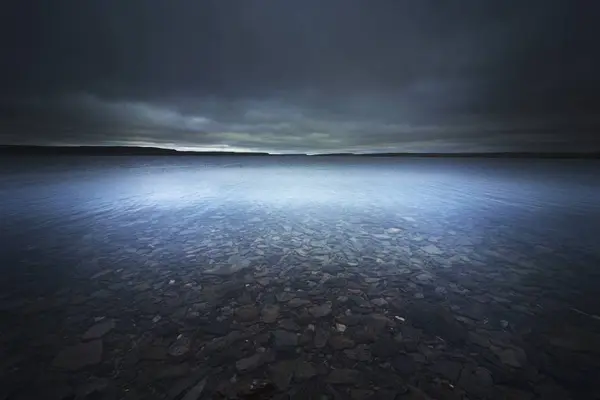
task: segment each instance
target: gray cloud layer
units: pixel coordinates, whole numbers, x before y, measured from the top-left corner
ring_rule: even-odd
[[[170,2],[147,0],[80,2],[58,0],[49,8],[30,9],[22,2],[11,7],[3,32],[6,64],[1,67],[0,83],[7,89],[0,105],[0,141],[10,143],[75,144],[136,144],[183,148],[302,152],[578,150],[600,149],[597,137],[600,80],[595,69],[599,64],[594,45],[591,11],[569,1],[471,1],[442,3],[433,1],[281,0]]]

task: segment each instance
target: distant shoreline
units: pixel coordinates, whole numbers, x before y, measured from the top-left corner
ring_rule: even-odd
[[[0,156],[48,156],[52,155],[59,156],[132,156],[141,155],[164,156],[231,156],[240,157],[255,156],[282,157],[299,156],[324,158],[329,157],[343,157],[347,158],[356,157],[393,157],[404,158],[408,157],[437,158],[509,158],[560,159],[600,159],[600,152],[581,153],[535,152],[505,152],[473,153],[373,153],[367,154],[339,153],[317,154],[311,155],[299,153],[293,154],[272,154],[264,152],[225,152],[213,151],[209,152],[191,151],[182,151],[152,147],[114,146],[36,146],[14,145],[0,145]]]

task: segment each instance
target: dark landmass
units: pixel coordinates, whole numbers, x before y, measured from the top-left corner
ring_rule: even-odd
[[[172,156],[188,155],[209,156],[268,156],[270,153],[248,152],[221,152],[217,151],[209,152],[180,151],[173,149],[168,149],[152,147],[118,146],[31,146],[9,145],[0,145],[0,155],[86,155],[115,156],[124,155],[129,156],[133,155]]]
[[[580,153],[532,152],[479,152],[475,153],[373,153],[365,154],[343,153],[319,154],[314,156],[323,157],[329,157],[333,156],[340,157],[413,157],[436,158],[527,158],[570,159],[600,159],[600,152]]]
[[[0,145],[0,155],[9,156],[66,155],[125,156],[137,155],[168,156],[297,156],[309,156],[305,154],[272,154],[264,152],[234,152],[212,151],[208,152],[196,151],[181,151],[173,149],[150,147],[120,146],[37,146],[15,145]],[[578,153],[558,152],[492,152],[484,153],[371,153],[367,154],[341,153],[315,154],[311,157],[412,157],[435,158],[533,158],[556,159],[600,159],[600,152]]]

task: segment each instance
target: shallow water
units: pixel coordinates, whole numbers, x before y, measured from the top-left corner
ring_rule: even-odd
[[[600,366],[600,303],[596,300],[600,279],[600,163],[593,161],[446,159],[366,159],[286,157],[254,158],[162,157],[62,157],[0,160],[0,206],[2,222],[0,316],[2,322],[0,374],[9,378],[0,390],[9,400],[57,391],[55,398],[67,398],[93,385],[90,395],[113,398],[167,398],[179,383],[183,393],[206,377],[205,396],[240,396],[254,391],[259,397],[316,395],[384,398],[391,394],[445,398],[585,398],[600,396],[595,380]],[[81,336],[97,322],[109,330],[90,340]],[[283,378],[276,370],[290,370]]]

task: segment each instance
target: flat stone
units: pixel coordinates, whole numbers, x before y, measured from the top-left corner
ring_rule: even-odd
[[[164,366],[153,376],[157,379],[168,379],[180,377],[188,375],[191,369],[189,363],[181,363],[183,364],[171,365]]]
[[[382,359],[392,357],[398,353],[401,348],[401,344],[396,341],[390,337],[381,337],[375,341],[371,347],[371,352],[374,356]]]
[[[393,368],[401,375],[409,375],[413,374],[416,370],[415,362],[414,362],[413,358],[405,354],[396,356],[393,360],[392,363]]]
[[[110,320],[106,320],[98,323],[89,328],[83,335],[82,338],[84,340],[89,340],[98,339],[102,337],[113,329],[115,328],[115,321],[111,319]]]
[[[321,348],[325,347],[329,338],[330,334],[330,332],[326,330],[319,328],[317,328],[315,334],[314,341],[315,347],[320,348]]]
[[[383,332],[387,327],[391,325],[390,319],[384,315],[378,314],[372,314],[364,320],[369,328],[373,329],[373,331],[379,334]]]
[[[261,312],[261,318],[263,322],[268,323],[274,323],[277,319],[279,316],[280,311],[280,307],[276,305],[272,305],[267,304],[263,308]]]
[[[142,349],[140,353],[140,358],[144,360],[165,360],[168,354],[166,348],[161,346],[150,346]]]
[[[352,360],[361,361],[372,361],[372,356],[369,345],[364,344],[359,344],[355,348],[343,350],[346,357]]]
[[[356,370],[348,369],[336,369],[332,370],[326,378],[326,382],[334,384],[354,384],[358,382],[360,377],[360,372]]]
[[[270,376],[272,381],[278,389],[283,391],[287,390],[296,369],[296,364],[295,360],[285,360],[270,366]]]
[[[248,305],[237,308],[235,311],[235,315],[238,320],[242,322],[250,322],[254,321],[258,318],[259,314],[258,310],[255,306],[251,305]]]
[[[189,352],[191,344],[191,340],[186,336],[180,335],[171,345],[168,350],[168,354],[175,357],[179,357]]]
[[[295,371],[294,376],[295,381],[302,381],[307,380],[317,375],[317,371],[314,366],[310,363],[306,361],[297,362]]]
[[[238,371],[242,372],[246,372],[251,371],[257,368],[262,365],[263,365],[264,361],[263,354],[257,353],[249,357],[241,359],[236,362],[236,367]]]
[[[182,399],[183,400],[198,400],[202,394],[206,386],[207,382],[207,378],[204,378],[190,389],[185,395]]]
[[[334,335],[329,338],[329,345],[335,350],[341,350],[351,348],[355,346],[355,342],[353,340],[346,336],[340,335]]]
[[[288,302],[287,305],[292,308],[298,308],[312,303],[309,300],[295,297]]]
[[[292,293],[288,292],[284,292],[276,294],[276,297],[277,301],[282,302],[288,302],[292,300],[297,297]]]
[[[330,314],[331,314],[332,308],[331,309],[331,304],[327,303],[318,306],[314,306],[309,309],[310,314],[314,316],[315,318],[319,318],[324,317]]]
[[[297,334],[293,332],[289,332],[285,330],[277,330],[273,333],[275,341],[275,346],[278,348],[293,347],[298,345],[298,338]]]
[[[279,322],[279,327],[286,330],[295,332],[300,330],[301,328],[294,320],[290,319],[284,319],[280,321]]]
[[[431,371],[445,378],[451,382],[455,384],[458,379],[462,369],[462,364],[454,361],[443,360],[439,360],[429,367]]]
[[[345,269],[341,266],[333,264],[331,264],[323,267],[322,266],[322,271],[325,273],[331,274],[335,274],[339,273],[344,272]]]
[[[347,286],[348,284],[348,280],[344,278],[339,277],[335,277],[329,279],[324,282],[324,286],[330,288],[342,288]]]
[[[464,389],[470,394],[480,397],[487,397],[493,390],[493,379],[490,371],[482,367],[478,367],[474,368],[464,368],[461,373],[458,385]]]
[[[233,264],[228,265],[224,265],[220,266],[210,269],[204,270],[203,273],[211,275],[224,276],[229,276],[237,273],[249,267],[250,265],[250,260],[235,259]]]
[[[479,346],[484,348],[488,348],[491,344],[489,338],[477,333],[469,331],[468,334],[468,341]]]
[[[354,400],[363,400],[370,399],[373,397],[374,393],[372,390],[364,389],[350,389],[349,394],[350,392],[350,398]]]
[[[513,348],[504,348],[496,346],[491,346],[490,349],[500,360],[502,363],[512,367],[519,368],[523,366],[526,363],[527,359],[525,352],[521,349]]]
[[[371,300],[371,304],[372,304],[379,307],[383,307],[387,305],[388,305],[388,301],[382,298],[378,298],[376,299]]]
[[[101,359],[102,359],[103,345],[101,340],[94,340],[88,342],[82,343],[64,348],[55,358],[52,363],[52,366],[55,367],[72,371],[78,370],[84,367],[100,363]]]
[[[421,248],[424,252],[425,252],[431,255],[439,255],[443,254],[443,251],[442,251],[436,246],[432,244],[430,244]]]

